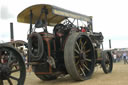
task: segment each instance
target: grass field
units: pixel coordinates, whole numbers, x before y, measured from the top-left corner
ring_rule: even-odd
[[[68,75],[62,78],[56,79],[58,80],[47,81],[43,81],[39,79],[32,73],[31,74],[27,73],[27,77],[25,83],[25,85],[128,85],[128,64],[123,64],[123,62],[119,62],[121,63],[114,63],[113,70],[113,72],[109,74],[104,74],[101,68],[100,67],[96,67],[91,79],[84,81],[75,81],[69,76]]]

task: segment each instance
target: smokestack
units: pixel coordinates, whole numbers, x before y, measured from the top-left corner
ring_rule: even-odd
[[[111,50],[111,40],[109,40],[109,47]]]
[[[11,40],[9,41],[14,41],[14,37],[13,28],[13,23],[11,21],[10,26],[10,36]]]

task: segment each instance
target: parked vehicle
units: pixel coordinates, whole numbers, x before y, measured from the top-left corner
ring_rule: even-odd
[[[76,80],[84,80],[89,79],[92,75],[94,71],[95,65],[96,67],[98,63],[102,66],[104,73],[110,73],[112,70],[113,66],[113,62],[112,58],[111,51],[107,50],[107,51],[103,50],[103,36],[101,32],[93,32],[92,19],[92,18],[93,17],[84,15],[67,10],[51,5],[43,4],[37,4],[39,5],[34,5],[29,7],[25,9],[20,13],[19,14],[17,18],[18,22],[30,24],[30,28],[28,36],[28,48],[29,64],[31,64],[34,72],[37,77],[43,80],[50,80],[57,79],[59,75],[63,74],[65,75],[70,74],[73,79]],[[53,28],[53,33],[49,33],[47,29],[51,29],[52,26]],[[80,25],[79,22],[83,22],[83,25]],[[38,29],[41,29],[41,31],[37,32]],[[73,21],[70,20],[72,19]]]

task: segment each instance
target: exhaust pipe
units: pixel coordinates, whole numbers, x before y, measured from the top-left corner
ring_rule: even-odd
[[[111,51],[111,38],[109,41],[109,48]]]
[[[11,21],[10,26],[10,37],[11,39],[10,40],[11,42],[14,41],[14,37],[13,28],[13,23]]]

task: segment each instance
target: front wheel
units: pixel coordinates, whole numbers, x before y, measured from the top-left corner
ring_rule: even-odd
[[[111,52],[107,51],[104,51],[103,54],[103,59],[101,63],[102,68],[105,74],[106,72],[106,74],[112,72],[113,66],[113,60]]]

